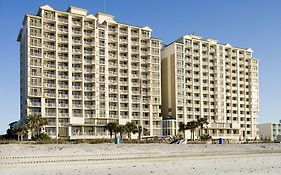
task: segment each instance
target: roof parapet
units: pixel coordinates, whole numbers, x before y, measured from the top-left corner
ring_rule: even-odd
[[[69,6],[67,10],[67,12],[80,15],[86,16],[88,12],[89,11],[85,9],[72,6]]]

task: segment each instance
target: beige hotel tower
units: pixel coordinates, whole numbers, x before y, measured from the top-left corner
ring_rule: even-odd
[[[161,69],[162,89],[162,104],[161,109],[163,120],[163,135],[178,135],[178,123],[183,123],[200,118],[207,118],[209,123],[205,133],[211,135],[213,139],[220,138],[234,140],[257,139],[257,113],[259,109],[258,80],[258,60],[252,57],[253,50],[234,47],[229,44],[222,44],[215,40],[211,39],[204,39],[199,36],[191,35],[186,35],[163,48],[161,57],[162,61]]]
[[[161,66],[160,53],[161,45],[160,40],[151,37],[152,30],[148,27],[142,27],[116,22],[113,15],[101,13],[95,15],[87,14],[87,10],[70,6],[66,12],[56,10],[47,5],[41,7],[36,15],[25,15],[22,28],[18,36],[18,42],[20,42],[20,83],[21,87],[20,91],[21,117],[20,122],[24,122],[28,115],[38,114],[47,119],[48,125],[44,126],[44,131],[53,138],[83,139],[104,137],[108,135],[104,126],[109,122],[116,122],[122,124],[131,121],[148,129],[150,136],[161,135],[161,120],[160,114],[161,94]]]

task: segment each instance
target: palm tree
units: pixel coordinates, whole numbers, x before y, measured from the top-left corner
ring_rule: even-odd
[[[112,139],[113,132],[116,130],[117,125],[118,124],[114,122],[110,122],[106,124],[108,125],[105,126],[106,130],[108,130],[110,134],[110,139]]]
[[[194,140],[195,136],[195,131],[198,126],[198,122],[196,121],[189,121],[191,122],[187,122],[186,127],[186,129],[191,131],[191,140],[195,141]]]
[[[135,134],[137,131],[137,125],[136,124],[131,122],[127,122],[125,125],[127,134],[128,134],[128,139],[131,140],[131,133]]]
[[[119,124],[116,123],[116,125],[113,129],[114,133],[114,137],[116,140],[117,136],[118,132],[119,134]]]
[[[141,135],[143,131],[143,130],[142,126],[138,125],[137,127],[138,139],[141,140]]]
[[[206,135],[201,135],[200,138],[200,140],[204,141],[208,141],[212,139],[212,136],[208,134],[204,134]]]
[[[209,123],[207,119],[208,118],[200,118],[198,119],[197,120],[199,128],[200,126],[199,133],[199,138],[203,133],[204,126],[205,126],[209,124]]]
[[[150,131],[146,128],[143,128],[143,135],[145,136],[149,136],[150,135]]]
[[[34,131],[36,132],[36,136],[38,136],[40,131],[43,126],[48,124],[48,123],[46,118],[43,118],[39,115],[31,115],[27,117],[27,122],[26,122],[29,129],[30,129],[30,130],[33,137],[33,133]]]
[[[119,125],[118,124],[117,129],[120,134],[120,139],[122,140],[123,139],[123,135],[126,131],[126,129],[125,125]]]
[[[179,132],[183,132],[183,136],[185,139],[185,130],[187,130],[186,125],[184,123],[180,122],[179,125],[179,129],[178,130]]]
[[[23,126],[20,126],[14,129],[15,132],[17,133],[18,141],[23,141],[23,135],[27,133],[28,129],[26,125],[21,125]]]

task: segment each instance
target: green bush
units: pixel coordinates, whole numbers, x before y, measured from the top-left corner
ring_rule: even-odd
[[[51,140],[51,136],[50,138],[46,133],[40,133],[39,135],[32,138],[32,140],[39,141],[44,141]]]
[[[212,139],[212,138],[209,134],[205,134],[205,135],[200,136],[200,140],[204,141],[208,141]]]

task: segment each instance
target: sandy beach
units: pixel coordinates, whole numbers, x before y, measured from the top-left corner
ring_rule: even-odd
[[[0,145],[0,175],[28,175],[73,174],[88,175],[93,174],[110,175],[133,174],[135,175],[148,174],[174,175],[179,174],[225,174],[229,175],[236,174],[281,174],[281,144],[227,144],[223,145],[201,144],[174,145],[164,144],[121,144],[117,145],[111,144],[58,144],[38,145],[16,144],[9,144],[7,145]]]

